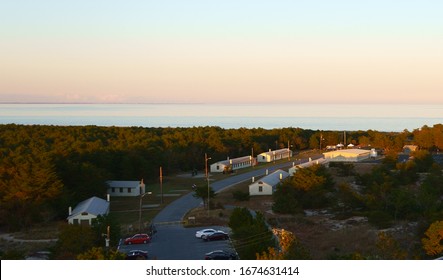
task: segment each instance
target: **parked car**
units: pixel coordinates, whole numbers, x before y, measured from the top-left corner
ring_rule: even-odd
[[[226,233],[222,231],[218,231],[208,235],[205,235],[202,237],[204,241],[224,240],[225,240],[229,239],[229,235]]]
[[[51,252],[49,251],[39,251],[25,257],[26,260],[49,260],[51,255]]]
[[[197,231],[195,236],[198,238],[203,238],[203,236],[211,234],[215,232],[217,232],[217,230],[213,229],[202,229],[204,230]]]
[[[139,250],[132,250],[127,253],[126,258],[128,260],[147,260],[148,258],[148,253],[147,251]]]
[[[233,252],[230,252],[222,250],[216,250],[205,254],[205,260],[234,260],[239,259],[237,253]]]
[[[150,238],[148,234],[137,234],[133,236],[125,239],[124,244],[127,245],[136,244],[140,244],[144,243],[145,244],[149,242],[150,242]]]

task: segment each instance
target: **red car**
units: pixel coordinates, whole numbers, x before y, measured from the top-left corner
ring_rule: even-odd
[[[144,243],[145,244],[149,242],[150,242],[150,238],[148,234],[137,234],[133,236],[125,239],[124,244],[127,245],[136,244],[140,244]]]

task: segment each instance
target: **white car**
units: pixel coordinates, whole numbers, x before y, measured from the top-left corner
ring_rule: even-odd
[[[219,230],[211,229],[202,229],[204,230],[197,231],[195,235],[197,239],[198,238],[203,238],[203,236],[209,235],[213,233],[218,231]]]

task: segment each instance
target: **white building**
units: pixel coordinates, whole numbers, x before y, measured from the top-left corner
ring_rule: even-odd
[[[356,162],[371,158],[370,157],[371,153],[371,151],[369,150],[355,149],[346,149],[342,150],[339,150],[328,152],[323,153],[325,159],[329,160],[331,162]]]
[[[292,157],[292,152],[290,149],[286,148],[283,149],[275,150],[274,151],[270,150],[267,152],[262,153],[257,156],[257,161],[260,162],[271,162],[277,160],[283,159],[285,158]]]
[[[327,164],[328,162],[329,161],[323,158],[319,158],[321,159],[311,160],[310,160],[307,162],[296,165],[290,168],[288,172],[290,176],[292,176],[296,173],[298,169],[311,167],[311,166],[319,164]]]
[[[108,186],[107,190],[107,194],[109,194],[112,196],[118,196],[133,197],[138,196],[145,193],[145,184],[143,183],[143,179],[140,181],[108,181],[106,182]]]
[[[210,172],[218,173],[225,172],[231,170],[235,170],[252,166],[254,159],[250,156],[246,156],[242,157],[230,159],[228,159],[214,163],[210,165]]]
[[[79,203],[72,211],[70,206],[69,209],[69,215],[67,219],[69,224],[80,225],[91,225],[93,220],[97,218],[100,214],[101,216],[109,214],[110,205],[109,201],[99,198],[94,196],[90,198]]]
[[[283,180],[286,179],[289,175],[289,173],[285,171],[281,170],[277,170],[272,173],[249,185],[249,195],[251,196],[264,195],[272,195],[275,190],[276,186]]]

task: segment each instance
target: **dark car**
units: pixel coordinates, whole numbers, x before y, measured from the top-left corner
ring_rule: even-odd
[[[126,258],[128,260],[147,260],[148,258],[148,253],[147,251],[139,250],[132,250],[127,253]]]
[[[146,244],[146,243],[150,242],[150,238],[148,234],[137,234],[133,236],[125,239],[124,242],[125,245],[138,244],[142,244],[142,243]]]
[[[215,251],[210,252],[206,254],[205,255],[205,260],[234,260],[238,259],[238,255],[234,252],[230,252],[222,250],[217,250]]]
[[[208,235],[205,235],[202,237],[204,241],[224,240],[225,240],[229,239],[229,235],[226,233],[222,231],[218,231]]]

